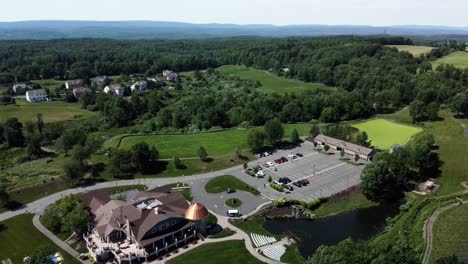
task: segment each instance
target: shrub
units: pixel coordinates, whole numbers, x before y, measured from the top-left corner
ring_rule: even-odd
[[[282,185],[278,185],[273,183],[270,183],[270,187],[280,192],[283,192],[284,191],[284,187]]]
[[[286,198],[279,199],[274,201],[274,206],[276,207],[280,207],[294,205],[300,205],[307,209],[312,210],[316,209],[323,203],[327,201],[327,198],[322,197],[309,202],[302,201],[295,199],[284,199]]]

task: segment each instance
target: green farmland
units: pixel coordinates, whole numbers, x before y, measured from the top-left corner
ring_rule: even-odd
[[[361,131],[365,131],[368,135],[371,140],[372,145],[380,148],[381,149],[388,149],[394,144],[404,144],[408,141],[410,137],[422,131],[422,129],[416,127],[394,123],[383,119],[373,119],[371,120],[355,124],[352,126],[357,128]]]
[[[425,54],[429,52],[434,48],[426,46],[421,46],[403,45],[388,45],[387,47],[397,48],[399,51],[403,51],[408,52],[414,56],[418,56],[422,54]]]
[[[235,129],[231,130],[224,130],[217,132],[211,132],[195,134],[165,135],[138,135],[118,136],[111,138],[105,142],[104,146],[109,147],[129,149],[134,145],[140,142],[145,142],[157,148],[160,153],[160,158],[164,159],[169,158],[177,157],[181,158],[186,157],[196,157],[198,148],[202,146],[205,148],[210,156],[233,153],[236,147],[243,149],[248,148],[247,143],[247,137],[248,129]],[[285,138],[289,138],[294,128],[296,128],[301,136],[307,136],[312,125],[305,123],[300,124],[284,124],[285,134]]]
[[[451,64],[459,68],[467,68],[468,66],[468,52],[459,51],[455,52],[454,52],[435,61],[432,64],[434,68],[442,64]]]
[[[433,249],[431,255],[432,260],[442,257],[450,256],[454,254],[458,256],[459,260],[465,264],[468,260],[468,248],[466,242],[468,235],[468,224],[467,220],[468,216],[468,204],[467,204],[453,208],[441,214],[435,223],[433,231],[434,233],[434,240]]]
[[[283,94],[287,92],[300,92],[309,90],[322,89],[332,89],[322,84],[314,83],[305,83],[301,81],[297,80],[280,77],[266,71],[254,69],[249,67],[239,66],[228,66],[222,66],[217,69],[224,73],[232,75],[238,76],[243,79],[248,79],[261,82],[260,90],[269,93],[276,93]]]
[[[71,120],[96,116],[97,112],[92,112],[80,108],[80,104],[76,103],[68,103],[61,101],[51,101],[31,103],[27,102],[24,100],[16,99],[16,104],[12,105],[0,106],[0,120],[3,124],[8,118],[14,117],[18,118],[20,122],[30,121],[35,120],[38,113],[42,113],[43,115],[44,122],[53,122]]]

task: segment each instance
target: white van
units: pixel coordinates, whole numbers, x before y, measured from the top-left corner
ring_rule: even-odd
[[[256,174],[255,176],[259,178],[261,178],[265,176],[265,174],[263,170],[259,170]]]
[[[231,217],[236,217],[241,216],[240,212],[238,211],[240,210],[228,210],[227,213],[228,216]]]

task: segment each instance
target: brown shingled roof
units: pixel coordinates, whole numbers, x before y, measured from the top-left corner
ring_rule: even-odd
[[[347,149],[354,152],[365,155],[369,155],[374,151],[373,149],[362,146],[352,143],[341,140],[331,137],[320,134],[315,137],[316,142],[317,140],[326,144],[336,146],[345,149]]]

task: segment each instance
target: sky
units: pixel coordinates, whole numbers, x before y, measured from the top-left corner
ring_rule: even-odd
[[[468,26],[468,0],[463,0],[0,0],[0,21],[47,20],[91,20],[112,21],[135,20],[170,21],[198,23],[268,24],[281,25],[307,24],[348,25],[370,25],[379,26],[402,25],[417,25]]]

